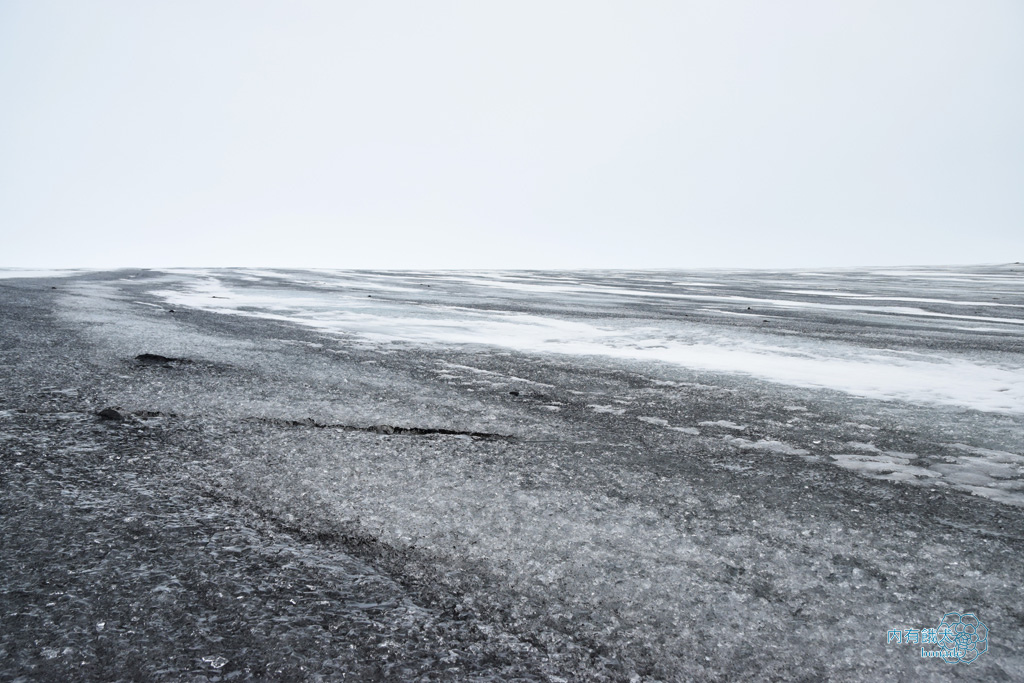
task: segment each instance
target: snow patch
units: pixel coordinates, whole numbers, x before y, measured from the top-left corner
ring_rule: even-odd
[[[881,453],[882,451],[874,445],[875,444],[853,441],[848,441],[845,445],[849,448],[860,451],[875,453]]]
[[[597,413],[601,413],[617,415],[623,415],[626,409],[622,408],[617,408],[610,405],[590,404],[587,407]]]
[[[766,439],[756,441],[752,441],[738,437],[728,437],[721,437],[726,442],[738,447],[742,450],[754,450],[777,453],[787,455],[797,455],[804,456],[809,455],[809,451],[801,448],[794,447],[781,441]]]
[[[717,421],[705,421],[699,422],[699,426],[709,426],[720,427],[738,431],[743,431],[747,429],[747,425],[740,425],[730,421],[724,420],[719,420]]]

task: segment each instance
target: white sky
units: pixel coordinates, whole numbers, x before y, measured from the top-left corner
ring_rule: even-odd
[[[783,267],[1024,261],[1024,3],[1019,0],[829,1],[581,2],[308,2],[0,1],[0,267],[198,266],[446,267]]]

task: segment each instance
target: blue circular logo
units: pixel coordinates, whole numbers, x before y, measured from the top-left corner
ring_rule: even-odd
[[[942,657],[947,663],[959,662],[964,663],[970,663],[974,661],[988,649],[988,629],[974,613],[968,613],[950,612],[943,616],[937,629],[938,643],[951,653]]]

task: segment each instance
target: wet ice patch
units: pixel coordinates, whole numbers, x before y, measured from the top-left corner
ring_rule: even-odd
[[[1006,451],[997,450],[975,447],[959,443],[948,444],[953,448],[971,453],[978,456],[981,456],[992,462],[1001,463],[1010,463],[1024,466],[1024,455],[1014,453]]]
[[[792,446],[781,441],[768,439],[764,439],[753,443],[748,447],[751,449],[776,453],[787,455],[808,455],[809,451],[801,448]]]
[[[983,467],[978,467],[977,464],[962,461],[957,463],[941,464],[932,465],[930,469],[944,476],[945,480],[950,483],[974,486],[988,486],[994,483],[993,477],[988,474]]]
[[[973,447],[962,444],[950,444],[954,448],[972,454],[956,457],[953,462],[941,462],[931,465],[930,469],[938,474],[953,487],[1006,504],[1024,506],[1024,456],[1009,452]]]
[[[537,381],[472,366],[443,361],[438,363],[438,365],[452,371],[459,371],[468,373],[482,377],[491,378],[495,381],[489,383],[493,386],[497,386],[512,383],[519,383],[548,388],[556,388],[551,384]]]
[[[696,436],[701,433],[698,429],[691,427],[684,427],[672,426],[666,419],[648,416],[637,416],[637,420],[657,426],[664,427],[670,430],[690,435]]]
[[[715,427],[719,427],[739,431],[743,431],[747,429],[747,425],[740,425],[731,421],[723,420],[718,420],[716,421],[705,421],[699,422],[699,426]]]
[[[954,462],[927,462],[927,458],[918,460],[914,454],[892,452],[874,454],[835,454],[830,457],[841,467],[874,478],[915,484],[944,485],[1005,504],[1024,506],[1024,462],[1000,462],[985,456],[958,456]],[[1004,458],[1015,454],[994,451]],[[975,451],[986,450],[963,446],[964,450]],[[914,461],[926,463],[922,465],[910,465]],[[1024,457],[1015,456],[1023,461]]]
[[[877,455],[853,454],[832,454],[831,456],[840,467],[866,475],[886,479],[906,481],[915,481],[920,478],[933,478],[940,477],[939,473],[933,472],[927,468],[910,465],[911,460],[906,458],[883,454]]]
[[[621,416],[625,413],[625,408],[614,407],[610,405],[588,404],[587,407],[597,413],[617,415]]]
[[[1003,483],[999,483],[991,486],[977,486],[963,485],[958,487],[975,495],[987,498],[1003,504],[1019,506],[1024,507],[1024,491],[1019,487],[1010,487]]]
[[[797,455],[804,456],[809,455],[809,451],[804,449],[795,447],[777,440],[765,439],[754,441],[738,437],[731,437],[727,436],[721,438],[726,442],[735,446],[743,450],[753,450],[776,453],[787,455]]]
[[[849,441],[844,445],[848,448],[860,451],[872,453],[881,453],[882,451],[873,444],[869,443],[853,441]]]

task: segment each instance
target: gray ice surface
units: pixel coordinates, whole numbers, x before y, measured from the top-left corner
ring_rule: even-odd
[[[217,557],[255,556],[277,542],[310,567],[357,566],[400,605],[377,620],[396,634],[375,675],[432,679],[618,680],[853,679],[1015,680],[1024,677],[1024,448],[1024,266],[978,268],[811,272],[414,273],[236,270],[118,272],[49,281],[11,280],[0,283],[2,314],[25,330],[0,359],[9,373],[0,410],[0,453],[26,492],[31,458],[73,458],[80,448],[160,462],[160,472],[131,474],[153,503],[187,516],[189,496],[208,496],[244,516],[249,541],[227,544]],[[247,616],[316,639],[323,651],[360,647],[350,659],[326,665],[299,647],[303,678],[351,673],[376,663],[369,647],[378,626],[331,628],[300,610]],[[886,642],[889,630],[933,627],[953,610],[977,613],[990,629],[989,651],[969,666],[920,657],[919,646]],[[216,676],[265,672],[226,623],[222,648],[198,653],[195,666]],[[46,412],[46,425],[85,422],[102,435],[73,445],[55,426],[21,427]],[[1,671],[31,673],[34,660],[11,641]],[[112,404],[132,416],[121,424],[97,424],[91,413]],[[180,364],[148,365],[132,360],[142,352],[184,359]],[[75,660],[50,644],[37,668]],[[4,607],[21,611],[31,589],[23,581]],[[235,565],[220,559],[202,565],[212,581]],[[125,636],[128,648],[171,656],[147,641]],[[38,481],[59,479],[60,463],[40,468]],[[165,584],[185,601],[195,584]],[[56,354],[73,372],[45,368]],[[443,631],[455,646],[429,640]],[[26,389],[45,375],[48,389]]]

